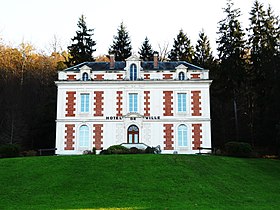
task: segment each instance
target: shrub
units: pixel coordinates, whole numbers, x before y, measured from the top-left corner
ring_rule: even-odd
[[[153,147],[148,146],[145,150],[145,153],[150,154],[155,154],[155,148]]]
[[[250,144],[243,142],[229,142],[225,144],[225,149],[226,155],[230,156],[239,157],[250,157],[252,152],[252,148]]]
[[[102,155],[106,155],[111,154],[110,151],[109,151],[105,149],[106,150],[101,150],[99,154]]]
[[[92,154],[94,154],[95,156],[96,152],[96,148],[94,146],[92,149]]]
[[[33,150],[30,150],[22,152],[23,156],[29,157],[32,156],[36,156],[37,155],[37,151]]]
[[[18,145],[8,144],[0,146],[0,157],[18,157],[20,153],[20,150]]]
[[[107,149],[110,155],[111,154],[127,154],[129,153],[129,149],[123,146],[119,145],[113,145],[111,146]]]

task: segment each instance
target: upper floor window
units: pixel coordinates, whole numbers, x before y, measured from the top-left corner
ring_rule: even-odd
[[[179,93],[177,94],[178,106],[178,112],[185,112],[187,111],[186,104],[186,99],[187,101],[186,96],[188,94],[184,93]]]
[[[79,130],[79,146],[82,147],[88,147],[89,145],[89,127],[85,125],[82,125]]]
[[[88,81],[89,79],[89,77],[88,72],[87,74],[86,72],[82,74],[82,80],[84,81]]]
[[[185,80],[185,76],[184,72],[180,72],[179,75],[179,80]]]
[[[178,130],[178,146],[187,146],[187,126],[185,125],[179,125]]]
[[[129,112],[138,112],[138,94],[136,93],[130,93],[129,96]]]
[[[86,94],[81,94],[81,112],[84,113],[88,113],[89,111],[89,95],[88,93]]]
[[[130,80],[137,80],[137,66],[135,64],[131,64],[130,69]]]

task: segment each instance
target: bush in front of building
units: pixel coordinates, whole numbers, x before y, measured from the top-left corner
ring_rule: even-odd
[[[236,157],[251,157],[252,153],[252,148],[250,144],[243,142],[238,142],[230,141],[232,142],[227,142],[225,145],[225,151],[226,155]]]
[[[107,149],[109,154],[129,154],[129,149],[121,145],[113,145],[111,146]]]
[[[4,144],[6,145],[1,145],[0,148],[0,157],[4,158],[13,157],[19,157],[20,155],[20,149],[18,145],[12,144]]]

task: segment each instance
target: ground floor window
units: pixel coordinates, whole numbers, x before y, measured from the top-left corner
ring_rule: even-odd
[[[79,146],[82,147],[88,147],[89,145],[89,127],[85,125],[82,125],[79,130]]]
[[[179,125],[178,130],[178,146],[187,146],[187,126],[185,125]]]
[[[139,130],[137,126],[136,125],[132,125],[128,127],[127,134],[127,142],[130,143],[139,143]]]

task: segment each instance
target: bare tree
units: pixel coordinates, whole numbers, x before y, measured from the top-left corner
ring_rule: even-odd
[[[162,44],[159,43],[158,45],[159,49],[159,60],[162,61],[166,61],[168,60],[169,48],[168,50],[169,44],[168,42],[165,42]]]

